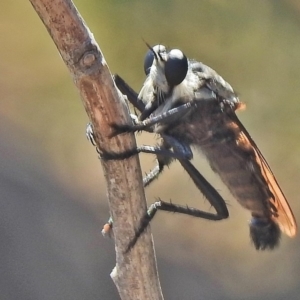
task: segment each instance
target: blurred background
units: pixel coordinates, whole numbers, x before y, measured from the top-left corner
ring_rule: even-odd
[[[119,299],[109,275],[115,264],[114,241],[101,237],[101,229],[109,215],[104,177],[95,150],[85,138],[85,128],[88,120],[73,82],[47,31],[28,1],[17,0],[4,2],[0,11],[0,92],[0,294],[2,299]],[[298,0],[256,0],[250,1],[230,0],[194,0],[128,1],[76,0],[75,4],[93,33],[104,54],[112,73],[119,73],[137,92],[144,81],[143,59],[147,50],[143,39],[152,45],[160,43],[183,50],[188,57],[204,62],[216,70],[234,87],[248,108],[238,115],[269,162],[299,222],[300,132],[299,125],[300,103],[300,5]],[[195,164],[228,202],[230,218],[220,223],[160,212],[151,225],[157,253],[160,277],[165,299],[299,299],[300,287],[300,235],[293,240],[283,235],[280,247],[272,252],[257,252],[250,242],[248,224],[250,216],[230,195],[226,188],[212,172],[201,153],[196,153]],[[210,206],[178,164],[174,163],[147,191],[148,203],[152,203],[156,197],[209,210]],[[154,164],[154,156],[141,155],[143,170],[148,172]],[[155,143],[152,137],[143,135],[138,138],[139,143]]]

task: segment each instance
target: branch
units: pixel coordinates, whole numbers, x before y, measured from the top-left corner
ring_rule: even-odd
[[[99,149],[106,151],[121,152],[136,147],[134,136],[129,134],[119,136],[109,139],[108,137],[111,132],[109,124],[114,123],[120,124],[130,122],[129,114],[121,95],[116,88],[113,81],[108,67],[98,45],[73,4],[70,0],[29,0],[46,27],[70,72],[79,91],[86,111],[93,125],[96,143]],[[116,256],[116,266],[111,275],[122,299],[163,299],[158,278],[152,240],[149,230],[144,234],[134,248],[127,255],[123,254],[130,240],[135,234],[134,226],[142,217],[146,209],[146,205],[138,156],[122,161],[101,161],[104,171],[107,184],[109,203],[112,217],[114,221],[114,229]]]

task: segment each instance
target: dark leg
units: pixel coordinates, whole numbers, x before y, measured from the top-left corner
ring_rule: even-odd
[[[160,136],[164,137],[163,138],[163,145],[159,146],[151,146],[143,145],[125,152],[121,153],[103,152],[100,157],[105,160],[121,160],[129,158],[134,155],[141,153],[146,153],[158,155],[170,158],[179,159],[186,159],[190,160],[194,156],[189,145],[180,142],[174,138],[165,134]],[[174,151],[170,150],[171,146]],[[167,147],[165,145],[171,145]]]
[[[114,77],[115,84],[122,93],[127,96],[127,98],[131,104],[141,112],[143,112],[145,108],[145,104],[138,98],[138,94],[122,79],[119,75],[115,74]]]
[[[228,212],[226,204],[224,200],[220,195],[189,161],[192,157],[191,148],[171,137],[162,134],[163,139],[163,143],[162,147],[152,147],[144,146],[125,154],[116,154],[122,159],[141,152],[156,154],[158,159],[158,164],[144,179],[144,186],[148,185],[161,174],[164,166],[170,164],[173,158],[177,158],[190,176],[197,187],[204,195],[210,203],[215,208],[216,213],[206,212],[195,208],[191,208],[165,202],[160,200],[151,205],[141,221],[135,236],[129,244],[127,250],[128,251],[134,246],[140,236],[145,230],[155,215],[157,210],[161,210],[180,213],[210,220],[220,220],[228,217]],[[182,105],[167,112],[161,115],[146,119],[133,125],[113,125],[118,133],[127,132],[134,132],[140,130],[149,130],[150,127],[160,122],[162,125],[171,123],[176,118],[184,116],[197,103],[193,102]],[[145,105],[138,99],[137,95],[120,77],[116,76],[115,79],[117,85],[122,92],[127,95],[129,101],[142,112],[145,110]],[[211,101],[210,96],[206,100]],[[112,227],[112,221],[108,225]],[[173,151],[169,150],[173,147]]]
[[[217,215],[211,214],[217,218],[214,220],[226,219],[229,215],[227,207],[225,201],[212,185],[208,182],[194,166],[190,161],[186,160],[179,160],[179,161],[185,170],[190,176],[194,183],[207,199],[211,205],[215,208]]]
[[[170,164],[172,161],[173,160],[169,158],[166,158],[162,159],[157,159],[157,164],[143,179],[143,183],[144,187],[146,187],[150,185],[155,179],[157,179],[164,169],[165,166]]]
[[[133,125],[127,125],[111,124],[115,131],[112,136],[127,132],[134,132],[143,130],[146,131],[153,131],[149,128],[158,123],[166,124],[170,123],[176,119],[181,117],[190,111],[195,104],[194,102],[190,102],[175,108],[174,108],[167,112],[160,115],[145,119],[145,112],[147,117],[148,117],[153,110],[151,107],[146,113],[147,107],[138,97],[138,95],[117,73],[114,77],[115,82],[117,86],[122,93],[126,95],[130,103],[142,113],[142,121],[137,122]]]
[[[155,215],[158,210],[162,210],[177,213],[187,214],[188,215],[205,219],[218,221],[227,218],[229,215],[228,210],[226,204],[224,200],[221,196],[215,189],[201,174],[192,164],[189,160],[179,160],[181,164],[186,171],[190,176],[197,187],[203,194],[207,199],[211,205],[216,209],[216,213],[212,213],[203,211],[195,208],[191,208],[182,206],[175,204],[165,202],[160,200],[151,205],[144,216],[140,221],[140,225],[134,237],[129,244],[126,251],[127,252],[134,246],[138,239],[145,230]]]
[[[194,208],[187,207],[171,203],[163,202],[165,201],[160,200],[151,205],[142,219],[141,219],[139,227],[134,237],[129,244],[126,251],[127,253],[133,247],[141,235],[145,230],[155,215],[158,210],[184,214],[192,216],[209,220],[213,220],[218,221],[227,218],[229,215],[226,204],[224,200],[220,195],[200,173],[188,160],[181,160],[180,162],[184,168],[191,177],[196,186],[200,190],[210,203],[215,209],[216,213],[207,212]]]
[[[119,76],[116,74],[115,76],[114,74],[114,79],[117,86],[122,93],[127,96],[127,98],[131,104],[141,112],[140,118],[138,119],[143,120],[149,117],[152,112],[157,108],[158,103],[156,102],[149,103],[146,105],[138,98],[138,94]]]
[[[155,179],[157,179],[164,169],[165,165],[170,165],[173,160],[169,157],[165,157],[160,155],[157,155],[157,164],[143,179],[143,183],[144,187],[146,187],[150,185]],[[108,221],[103,227],[102,232],[103,236],[108,237],[106,236],[112,237],[113,233],[112,231],[113,223],[111,216]]]
[[[165,156],[161,155],[156,155],[157,159],[157,165],[143,178],[143,182],[144,186],[145,187],[149,185],[153,182],[153,180],[157,179],[164,169],[165,166],[169,166],[172,162],[174,160],[170,157]],[[165,140],[163,140],[162,145],[164,148],[169,149],[170,149],[170,144],[167,144]]]
[[[128,124],[111,124],[111,125],[114,129],[114,133],[110,136],[112,137],[122,133],[134,132],[139,131],[152,131],[151,127],[156,124],[160,123],[163,125],[167,125],[171,123],[177,119],[182,117],[192,110],[195,103],[189,102],[178,107],[171,109],[168,111],[157,116],[155,116],[148,118],[143,121],[139,121],[132,125]]]

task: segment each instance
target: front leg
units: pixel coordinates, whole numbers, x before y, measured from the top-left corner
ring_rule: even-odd
[[[194,109],[196,102],[189,102],[156,116],[152,116],[142,121],[136,121],[134,125],[128,124],[111,124],[114,131],[111,135],[111,137],[115,136],[119,134],[133,132],[141,131],[154,132],[152,127],[156,124],[167,125],[173,123],[177,119],[184,117],[188,113]]]
[[[138,98],[138,94],[121,78],[118,74],[115,74],[114,77],[115,84],[116,84],[118,88],[123,94],[127,96],[127,98],[131,104],[141,112],[143,112],[145,108],[145,104]]]

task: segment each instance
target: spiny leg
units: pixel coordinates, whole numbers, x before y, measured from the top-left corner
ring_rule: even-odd
[[[170,165],[173,160],[172,157],[169,157],[164,155],[156,154],[157,158],[157,165],[143,178],[143,182],[144,186],[145,187],[151,184],[153,180],[157,178],[161,173],[163,171],[164,167]],[[87,138],[91,143],[92,145],[96,147],[97,151],[97,153],[100,153],[96,146],[96,143],[94,138],[93,129],[91,123],[87,123],[86,134]],[[163,139],[163,145],[162,143],[161,147],[169,151],[170,147]],[[118,158],[121,159],[123,158]]]
[[[164,169],[165,166],[170,165],[173,160],[171,158],[167,158],[162,156],[157,156],[157,165],[147,174],[143,178],[143,186],[146,187],[150,185],[155,179],[157,179]],[[110,237],[113,235],[112,231],[113,225],[113,221],[111,217],[110,217],[107,223],[103,225],[102,233],[104,237]],[[137,236],[136,239],[134,243],[132,244],[135,244],[138,238]],[[146,226],[147,227],[150,221],[150,219],[148,223]],[[131,240],[130,244],[133,242]],[[129,247],[128,245],[128,249],[129,251]]]
[[[216,209],[216,213],[212,213],[203,211],[198,209],[166,202],[160,200],[154,203],[148,208],[147,213],[143,217],[133,239],[130,242],[126,250],[126,252],[130,251],[134,246],[139,238],[143,233],[155,215],[158,210],[184,214],[192,216],[209,220],[213,220],[218,221],[227,218],[229,215],[228,210],[226,204],[224,200],[221,196],[215,189],[200,173],[188,160],[180,160],[180,162],[184,168],[190,176],[197,187],[203,194],[207,199],[211,205]]]
[[[162,134],[163,141],[161,145],[156,147],[148,146],[141,146],[131,150],[121,153],[101,153],[101,158],[108,160],[121,159],[125,159],[142,152],[145,153],[155,154],[157,158],[157,164],[143,179],[144,188],[145,187],[151,184],[153,180],[157,179],[162,172],[165,166],[170,164],[174,159],[185,161],[192,159],[193,155],[190,146],[186,144],[179,141],[173,137],[169,136],[165,134]],[[173,151],[169,149],[173,147]]]
[[[138,97],[138,95],[117,73],[114,77],[115,82],[120,91],[127,96],[127,98],[131,104],[141,112],[141,114],[138,121],[135,120],[134,125],[124,124],[110,124],[114,131],[111,135],[112,137],[122,133],[130,132],[143,131],[153,132],[152,126],[158,123],[161,123],[161,125],[166,125],[171,123],[177,119],[185,115],[192,110],[195,105],[199,105],[195,101],[184,104],[178,107],[173,108],[166,112],[156,116],[149,117],[150,115],[157,107],[148,108],[149,102],[146,106]]]
[[[158,160],[158,164],[144,179],[144,185],[147,186],[162,173],[164,166],[170,164],[173,158],[177,158],[188,173],[198,188],[207,198],[210,203],[216,210],[216,214],[203,211],[193,208],[185,207],[175,204],[165,202],[161,200],[156,202],[152,205],[149,208],[146,215],[142,218],[140,226],[133,239],[128,246],[127,251],[129,251],[135,244],[141,234],[143,233],[158,210],[162,210],[180,213],[202,218],[212,220],[220,220],[228,217],[228,212],[225,201],[223,199],[219,194],[205,179],[189,161],[192,157],[192,153],[189,158],[190,148],[171,137],[166,136],[164,139],[165,144],[170,146],[153,149],[148,147],[135,150],[131,153],[127,153],[128,157],[129,157],[140,152],[152,153],[157,155]],[[113,125],[116,131],[123,132],[132,132],[140,130],[150,131],[149,128],[158,123],[166,124],[171,123],[176,118],[184,115],[190,111],[192,106],[190,103],[187,105],[183,105],[153,118],[149,118],[139,123],[137,121],[135,125]],[[142,102],[138,98],[136,93],[123,81],[122,84],[125,89],[119,88],[127,95],[130,102],[142,112],[145,108]],[[112,220],[110,219],[106,228],[112,228]],[[173,153],[168,149],[172,147],[174,151]]]
[[[110,124],[114,131],[111,135],[111,137],[124,133],[134,132],[141,131],[153,132],[152,126],[159,123],[161,125],[168,125],[172,123],[177,119],[182,117],[188,113],[192,110],[195,103],[191,102],[182,105],[171,109],[161,114],[156,116],[152,116],[142,121],[136,121],[134,125],[128,124],[116,124],[114,123]]]
[[[152,147],[140,148],[140,150],[145,150],[149,153],[157,154],[158,165],[143,179],[144,186],[148,185],[161,174],[165,165],[169,165],[172,161],[174,157],[179,159],[181,164],[190,176],[197,187],[204,195],[216,210],[217,214],[206,212],[193,208],[185,207],[175,204],[159,201],[150,206],[147,212],[141,220],[140,225],[134,237],[127,248],[127,252],[134,246],[140,236],[145,230],[154,216],[157,210],[162,210],[180,213],[202,218],[212,220],[220,220],[228,217],[228,212],[225,201],[223,199],[219,194],[206,180],[192,164],[189,160],[192,158],[192,152],[188,145],[180,142],[174,138],[167,135],[162,135],[163,139],[162,145],[153,149],[150,148]],[[102,232],[107,235],[111,235],[111,229],[113,225],[112,219],[110,218],[107,224],[105,224]],[[95,144],[93,137],[91,125],[87,127],[87,135],[91,142]],[[136,154],[131,152],[118,158],[123,159],[127,156],[129,156]],[[172,147],[174,152],[169,149]]]
[[[170,165],[173,160],[172,158],[164,155],[161,155],[157,154],[157,164],[143,179],[143,183],[144,187],[146,187],[150,185],[153,181],[153,180],[157,179],[162,172],[164,168],[166,165]],[[86,133],[87,138],[91,143],[92,145],[96,147],[96,151],[100,156],[100,152],[97,147],[95,142],[93,130],[91,122],[87,124]],[[112,232],[113,222],[112,218],[110,217],[108,221],[103,227],[102,232],[103,236],[112,236]],[[170,147],[163,139],[161,147],[165,148],[167,150],[171,149],[170,148]]]
[[[141,112],[144,111],[145,107],[144,103],[139,99],[138,100],[138,95],[121,77],[116,74],[114,78],[115,83],[120,91],[127,96],[127,98],[131,104]],[[158,164],[143,180],[144,186],[148,186],[151,183],[153,179],[158,177],[159,173],[161,173],[163,169],[163,165],[159,161]],[[86,134],[87,138],[96,149],[97,152],[100,156],[100,152],[96,145],[93,132],[92,123],[88,123],[86,130]],[[112,233],[113,221],[111,217],[110,217],[107,223],[103,227],[102,232],[103,236],[112,236],[113,232]],[[138,117],[134,115],[130,115],[134,123],[138,123]],[[158,170],[156,169],[158,165]]]
[[[188,159],[188,160],[192,159],[193,155],[192,151],[189,145],[181,142],[174,138],[165,134],[161,134],[164,142],[162,145],[154,146],[142,145],[132,149],[126,150],[128,151],[118,153],[112,152],[101,152],[101,158],[105,160],[121,160],[129,158],[134,155],[141,153],[155,154],[157,157],[158,155],[176,159]],[[173,151],[169,149],[172,147]]]
[[[218,221],[224,219],[228,217],[228,212],[226,207],[226,213],[225,211],[221,213],[217,212],[216,214],[208,212],[203,211],[192,207],[177,205],[179,204],[174,204],[170,202],[166,202],[159,200],[151,205],[148,209],[146,214],[142,218],[138,229],[135,234],[135,235],[128,245],[126,251],[126,253],[132,249],[140,237],[149,225],[151,221],[154,217],[157,211],[160,210],[169,212],[185,214],[191,216],[204,219]],[[216,206],[214,206],[217,211],[222,204],[220,203]],[[222,202],[226,203],[225,202],[222,198]]]
[[[157,179],[164,169],[165,166],[168,166],[174,161],[172,157],[161,155],[156,155],[156,157],[157,165],[143,178],[143,182],[144,186],[145,187],[149,186],[155,179]],[[170,144],[167,143],[165,139],[163,139],[162,142],[162,147],[166,148],[164,149],[169,149],[171,148]]]

